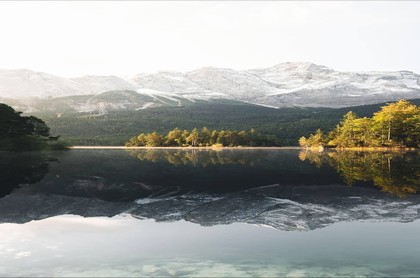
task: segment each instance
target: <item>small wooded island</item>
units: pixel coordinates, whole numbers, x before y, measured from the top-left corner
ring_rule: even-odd
[[[420,148],[420,107],[411,103],[405,99],[383,106],[380,111],[374,113],[372,118],[365,117],[361,118],[351,111],[345,114],[341,122],[331,131],[326,134],[319,129],[308,137],[300,137],[299,142],[300,146],[308,148],[330,147],[337,148]]]
[[[33,116],[22,116],[21,113],[16,111],[11,107],[5,104],[0,104],[0,150],[13,151],[41,150],[48,149],[65,149],[65,144],[58,142],[59,136],[51,136],[49,128],[44,121]]]

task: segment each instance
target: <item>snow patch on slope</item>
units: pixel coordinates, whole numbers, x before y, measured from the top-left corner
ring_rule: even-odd
[[[226,68],[206,67],[187,72],[163,71],[151,74],[145,73],[137,75],[131,78],[122,78],[115,76],[87,76],[75,78],[67,78],[26,70],[0,70],[0,97],[8,98],[65,96],[74,95],[97,94],[114,90],[136,90],[139,94],[149,96],[165,104],[184,98],[191,101],[200,100],[224,99],[240,101],[274,108],[290,106],[325,107],[341,107],[377,103],[405,98],[420,98],[420,75],[408,71],[390,72],[339,72],[327,67],[310,63],[299,62],[295,63],[281,63],[268,68],[253,69],[240,71]]]

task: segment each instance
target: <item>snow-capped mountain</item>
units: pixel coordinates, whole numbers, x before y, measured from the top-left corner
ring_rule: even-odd
[[[75,78],[69,78],[61,77],[45,73],[23,69],[19,70],[0,70],[0,98],[12,98],[16,99],[34,97],[44,98],[49,97],[58,97],[74,95],[94,94],[114,90],[134,89],[137,87],[125,79],[114,76],[87,76]]]
[[[272,107],[302,106],[309,107],[343,107],[377,103],[396,100],[404,98],[409,99],[420,98],[420,75],[409,71],[387,72],[344,72],[336,71],[327,67],[309,63],[281,63],[269,68],[253,69],[240,71],[224,68],[207,67],[187,72],[173,72],[164,71],[151,74],[139,74],[131,78],[122,78],[115,76],[87,76],[76,78],[65,78],[52,75],[25,70],[0,70],[0,98],[19,98],[36,97],[41,98],[93,94],[98,94],[109,91],[122,90],[136,90],[140,95],[157,97],[193,100],[228,99]]]

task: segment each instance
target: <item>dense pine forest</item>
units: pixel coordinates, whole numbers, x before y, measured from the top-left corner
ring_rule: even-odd
[[[319,147],[323,146],[343,148],[368,147],[409,147],[416,148],[420,147],[420,107],[406,100],[399,101],[382,106],[380,110],[374,113],[372,117],[360,117],[355,113],[351,111],[345,114],[340,123],[330,132],[326,133],[319,129],[308,137],[302,137],[298,140],[300,145],[306,147]]]
[[[54,134],[61,134],[63,139],[74,145],[124,145],[131,137],[154,132],[165,134],[177,127],[182,130],[191,130],[195,128],[199,130],[205,127],[211,130],[249,130],[253,129],[258,133],[265,136],[274,136],[278,138],[277,143],[283,146],[296,145],[301,136],[308,136],[317,129],[326,130],[332,130],[345,114],[352,111],[361,117],[370,117],[385,104],[379,104],[336,109],[326,108],[309,108],[295,107],[274,109],[250,104],[221,102],[222,103],[196,103],[180,107],[159,107],[136,111],[132,110],[110,112],[105,115],[92,115],[88,113],[70,113],[64,114],[59,117],[45,114],[34,114],[46,122]],[[410,101],[415,104],[420,105],[420,99]]]

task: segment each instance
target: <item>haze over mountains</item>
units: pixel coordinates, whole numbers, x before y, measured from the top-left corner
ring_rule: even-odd
[[[309,63],[281,63],[272,67],[239,71],[225,68],[206,67],[188,72],[163,71],[151,74],[139,74],[131,78],[126,78],[115,76],[86,76],[75,78],[68,78],[27,70],[0,70],[0,101],[13,104],[24,111],[36,111],[42,108],[34,106],[35,100],[49,99],[49,102],[59,101],[63,105],[71,107],[78,112],[83,112],[115,109],[119,110],[126,109],[135,110],[161,106],[180,106],[187,102],[222,100],[237,101],[276,108],[296,106],[301,107],[345,107],[385,102],[404,98],[409,99],[420,98],[420,75],[409,71],[387,72],[339,72],[327,67]]]

